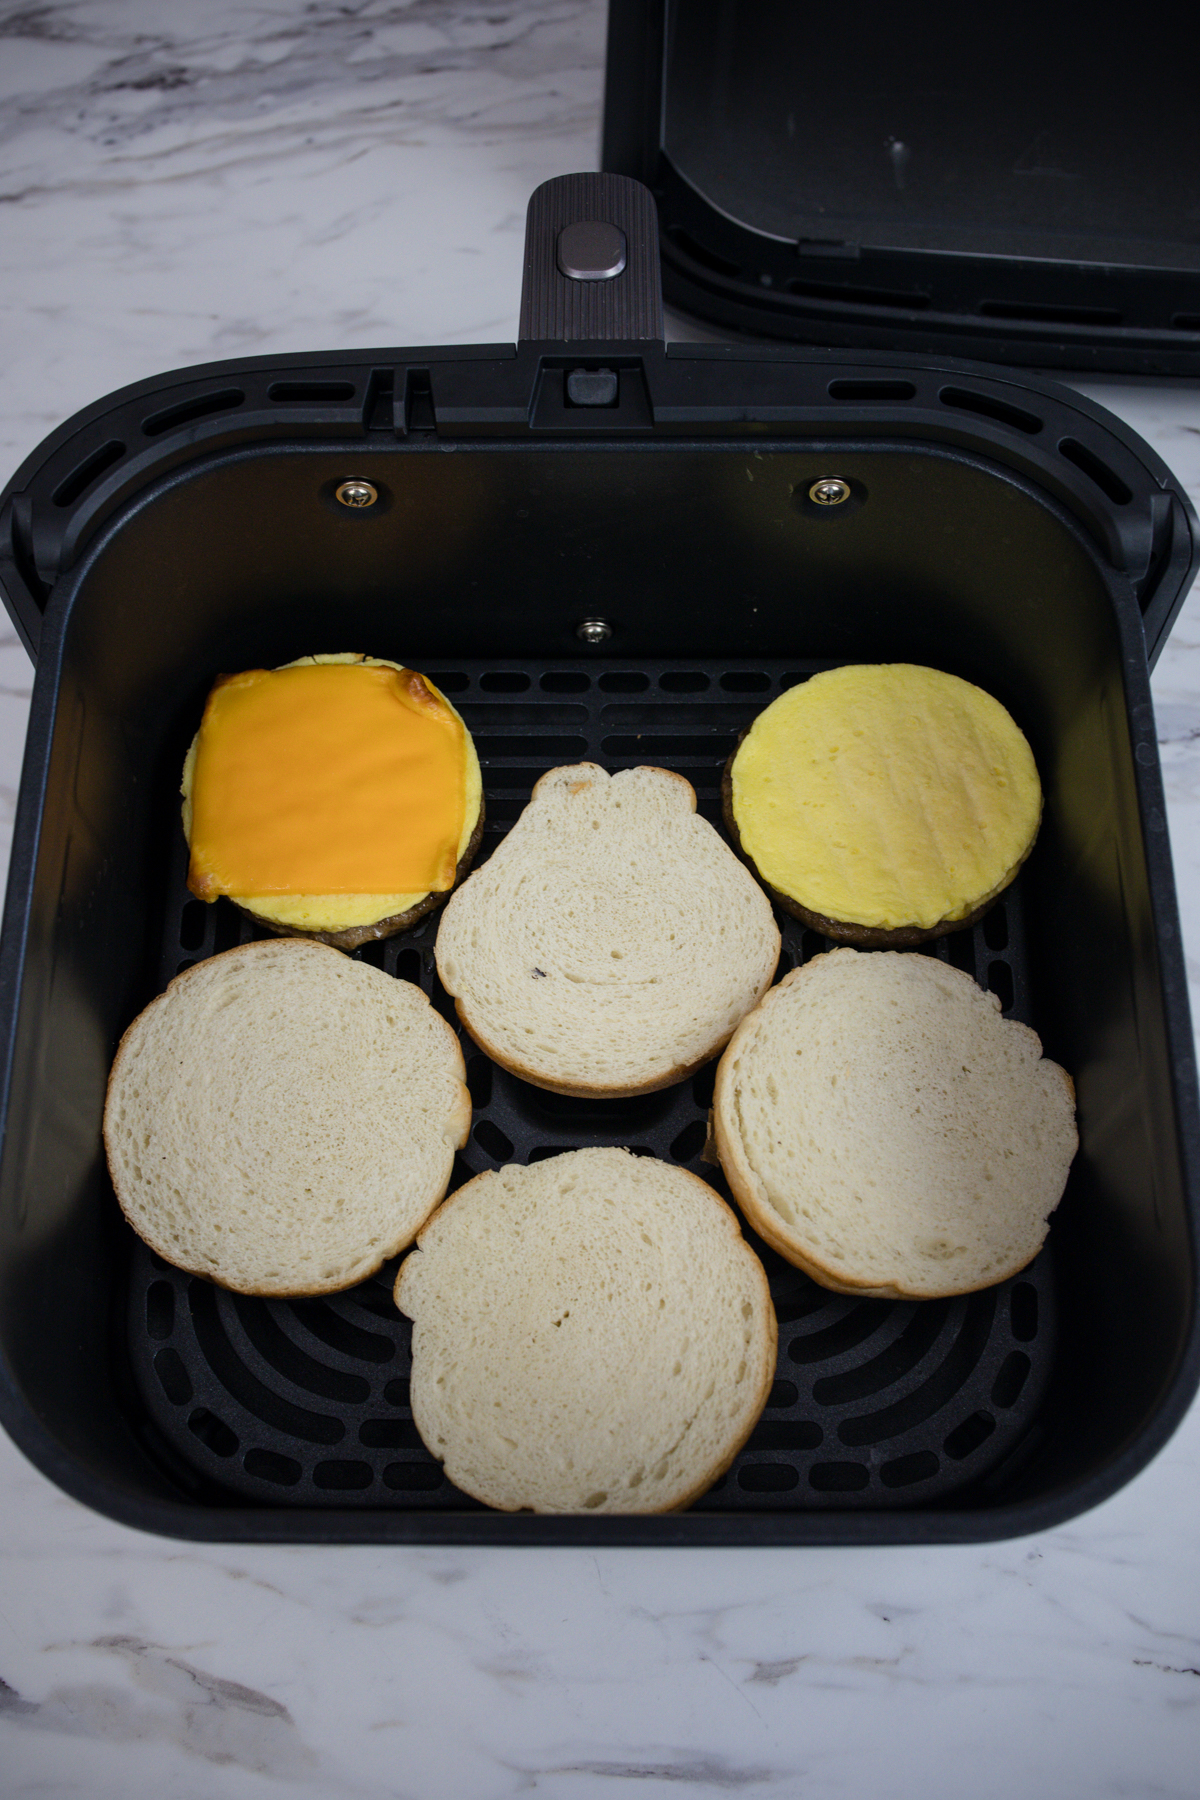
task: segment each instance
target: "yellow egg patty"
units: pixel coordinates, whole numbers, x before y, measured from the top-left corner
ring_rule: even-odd
[[[736,753],[730,771],[731,809],[743,850],[766,883],[813,915],[870,929],[927,929],[965,919],[1006,886],[1030,850],[1041,818],[1041,788],[1030,745],[1003,706],[982,689],[945,672],[912,664],[852,665],[819,674],[775,700],[755,721]]]

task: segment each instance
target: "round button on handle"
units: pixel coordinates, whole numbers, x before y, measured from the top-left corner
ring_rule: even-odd
[[[610,280],[622,273],[626,266],[627,246],[625,233],[614,225],[601,221],[586,221],[570,224],[560,232],[557,245],[557,263],[562,274],[573,280],[586,281]]]

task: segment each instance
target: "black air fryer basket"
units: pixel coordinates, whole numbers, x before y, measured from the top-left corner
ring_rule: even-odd
[[[1194,1061],[1147,670],[1195,570],[1195,522],[1176,480],[1134,433],[1066,389],[950,360],[662,344],[653,205],[633,181],[582,175],[546,184],[532,200],[519,345],[247,360],[179,372],[105,398],[56,432],[19,471],[3,498],[0,583],[37,668],[0,957],[5,1113],[0,1180],[0,1409],[25,1453],[66,1490],[116,1519],[183,1538],[725,1545],[976,1540],[1043,1528],[1105,1497],[1148,1461],[1184,1413],[1200,1372],[1195,1320],[1198,1132]],[[717,824],[721,767],[738,733],[772,697],[817,670],[849,661],[920,661],[976,681],[1008,706],[1033,743],[1047,798],[1040,839],[1020,878],[980,923],[935,946],[1032,1025],[1076,1081],[1082,1147],[1041,1257],[1001,1287],[950,1301],[894,1303],[827,1294],[761,1246],[780,1323],[779,1369],[763,1419],[727,1476],[685,1516],[575,1519],[489,1513],[455,1490],[419,1442],[408,1406],[408,1325],[390,1302],[391,1271],[333,1299],[275,1302],[232,1295],[162,1264],[124,1226],[105,1169],[100,1128],[107,1072],[121,1031],[178,970],[255,934],[225,900],[209,909],[189,896],[177,798],[181,761],[215,674],[351,648],[425,669],[463,712],[485,768],[488,852],[518,815],[541,771],[566,762],[656,763],[684,773]],[[581,1145],[622,1144],[722,1180],[702,1156],[713,1069],[663,1092],[619,1103],[553,1097],[502,1072],[466,1042],[475,1120],[452,1185],[479,1171]],[[437,918],[357,954],[423,987],[453,1021],[433,968]],[[781,973],[827,946],[787,917]],[[372,504],[344,505],[345,482],[370,484]],[[811,489],[833,479],[847,497],[822,506]]]

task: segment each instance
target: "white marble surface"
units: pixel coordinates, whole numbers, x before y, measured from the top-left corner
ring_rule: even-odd
[[[160,1540],[115,1526],[64,1497],[0,1437],[0,1790],[4,1795],[181,1800],[305,1793],[355,1800],[709,1794],[835,1799],[1193,1797],[1200,1787],[1200,1407],[1154,1463],[1110,1502],[1037,1538],[979,1548],[669,1553],[202,1547]],[[515,335],[524,202],[541,178],[596,163],[604,17],[597,0],[262,0],[70,0],[0,6],[0,230],[4,258],[0,462],[5,474],[65,415],[120,384],[179,364],[248,353],[401,343],[499,341]],[[1182,616],[1154,680],[1194,1004],[1200,987],[1200,594]],[[1154,443],[1200,499],[1200,393],[1118,386],[1094,391]],[[0,821],[11,820],[30,678],[12,637],[0,643]]]

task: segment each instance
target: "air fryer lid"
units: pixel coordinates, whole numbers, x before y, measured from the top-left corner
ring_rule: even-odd
[[[740,8],[733,0],[668,1],[661,38],[658,7],[617,2],[611,28],[605,166],[641,176],[656,190],[663,218],[666,298],[718,323],[816,342],[922,347],[957,341],[963,354],[1082,367],[1200,374],[1200,122],[1192,77],[1200,52],[1200,16],[1192,9],[1173,18],[1170,47],[1109,0],[1086,14],[1022,3],[999,10],[970,9],[939,0],[915,13],[873,0],[821,16],[776,0]],[[662,108],[648,105],[657,76]]]

